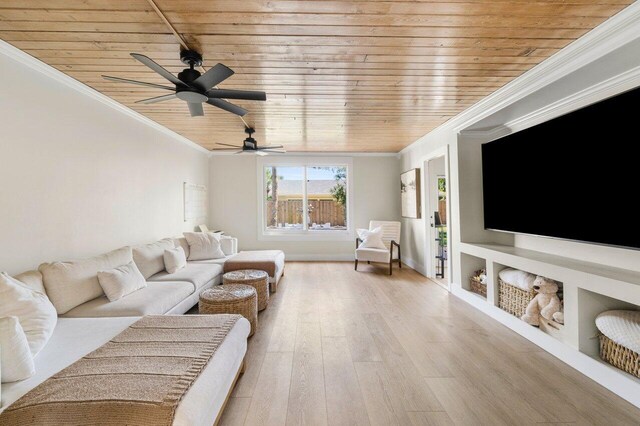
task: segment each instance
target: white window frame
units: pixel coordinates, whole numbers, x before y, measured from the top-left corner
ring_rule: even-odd
[[[353,162],[351,157],[312,157],[290,156],[270,156],[258,158],[257,164],[258,208],[258,240],[267,241],[348,241],[353,239],[355,234],[353,227],[353,212],[354,208],[353,195]],[[308,203],[303,203],[303,230],[267,229],[265,214],[265,176],[264,169],[271,166],[304,167],[304,177],[303,194],[305,201],[307,197],[306,173],[308,167],[344,166],[347,170],[347,194],[346,207],[347,213],[346,222],[347,230],[315,230],[307,229]]]

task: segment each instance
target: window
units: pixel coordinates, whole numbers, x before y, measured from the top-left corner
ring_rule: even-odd
[[[261,227],[263,236],[305,236],[309,239],[322,239],[321,234],[325,236],[349,236],[349,206],[350,186],[349,178],[350,162],[346,162],[327,159],[323,161],[318,160],[307,163],[291,159],[274,159],[259,160],[259,168],[261,192]]]

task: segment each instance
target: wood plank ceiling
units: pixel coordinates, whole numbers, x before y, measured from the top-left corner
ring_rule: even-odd
[[[158,6],[190,46],[203,52],[206,67],[221,61],[237,73],[219,87],[267,91],[268,102],[233,101],[250,110],[245,120],[257,129],[256,138],[261,144],[284,144],[289,151],[397,151],[547,58],[634,1],[630,0],[559,0],[539,1],[519,0],[345,1],[285,0],[155,0]],[[244,137],[242,120],[233,115],[205,105],[205,117],[190,117],[186,105],[178,100],[152,105],[134,104],[136,100],[164,94],[159,90],[104,81],[99,75],[104,74],[163,84],[167,82],[130,57],[129,52],[143,53],[176,74],[185,67],[179,60],[179,44],[146,0],[1,0],[0,5],[0,38],[118,101],[209,149],[217,142],[240,144]]]

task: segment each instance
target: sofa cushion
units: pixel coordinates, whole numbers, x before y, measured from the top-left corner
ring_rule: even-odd
[[[228,256],[224,258],[211,259],[201,260],[192,261],[188,261],[188,264],[214,264],[222,266],[224,266],[225,262],[232,256]]]
[[[153,315],[161,315],[166,313],[191,295],[194,291],[193,284],[186,282],[148,282],[146,287],[130,294],[114,302],[110,302],[105,296],[89,301],[67,312],[63,317],[119,317]]]
[[[46,293],[44,286],[42,274],[36,270],[30,270],[14,276],[14,278],[25,284],[33,290],[43,294],[47,294]]]
[[[151,243],[133,247],[133,259],[145,279],[157,273],[165,270],[164,257],[164,251],[175,247],[174,239],[168,238]]]
[[[179,246],[172,249],[165,250],[164,255],[165,270],[170,274],[172,274],[185,267],[187,263],[186,256],[184,250],[181,246]]]
[[[46,296],[42,293],[37,292],[19,281],[3,272],[0,275],[0,317],[8,317],[13,316],[17,317],[26,336],[32,355],[35,356],[45,345],[51,336],[57,322],[57,317],[55,308]]]
[[[99,282],[107,298],[112,302],[122,298],[142,288],[146,287],[146,283],[144,278],[133,261],[125,265],[105,271],[99,271],[98,276]]]
[[[32,354],[25,334],[17,317],[14,316],[0,317],[0,349],[0,377],[2,383],[14,382],[26,379],[35,374],[35,367]]]
[[[221,235],[218,233],[185,232],[184,235],[189,245],[190,251],[188,260],[200,260],[220,258],[224,258],[225,255],[221,248]]]
[[[218,264],[197,264],[189,262],[186,267],[179,270],[172,274],[166,272],[161,272],[147,279],[150,282],[183,281],[191,283],[194,287],[194,291],[198,290],[222,273],[222,266]]]
[[[189,244],[184,236],[180,237],[177,237],[173,239],[176,247],[180,246],[181,247],[182,247],[185,253],[186,258],[188,259],[190,254]]]
[[[115,268],[126,264],[132,261],[132,252],[130,247],[124,247],[105,254],[87,259],[65,262],[46,263],[39,266],[39,270],[43,276],[43,280],[47,295],[55,307],[58,314],[63,314],[81,304],[101,296],[104,294],[97,277],[98,271]]]

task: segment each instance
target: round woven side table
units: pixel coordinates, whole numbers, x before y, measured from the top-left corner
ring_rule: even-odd
[[[228,272],[223,275],[223,284],[240,284],[249,285],[255,288],[257,292],[258,304],[258,310],[261,311],[267,308],[269,300],[269,276],[266,271],[259,270],[247,269],[245,270],[240,270]]]
[[[215,286],[203,291],[199,297],[199,314],[239,314],[245,317],[250,322],[251,328],[250,336],[253,335],[257,327],[257,293],[254,287],[248,285],[236,284],[230,284]]]

